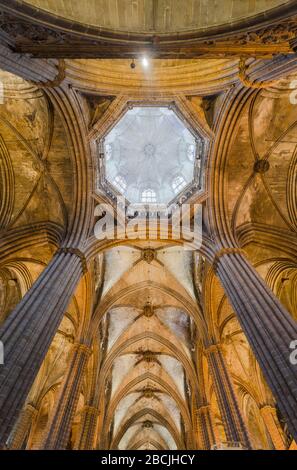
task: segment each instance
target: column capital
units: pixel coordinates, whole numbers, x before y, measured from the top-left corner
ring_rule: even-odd
[[[210,409],[210,404],[205,404],[200,406],[195,410],[196,414],[203,414],[207,413]]]
[[[212,267],[215,273],[217,272],[218,265],[220,261],[220,259],[224,256],[232,254],[240,254],[245,255],[245,251],[242,249],[238,247],[222,247],[224,248],[220,248],[215,254],[212,263]]]
[[[37,415],[38,411],[38,409],[35,405],[30,402],[29,401],[26,405],[25,403],[24,409],[25,409],[29,410],[32,414]]]
[[[270,436],[275,449],[278,450],[285,450],[286,446],[284,436],[280,428],[279,427],[276,408],[271,403],[267,403],[260,406],[260,413],[263,419],[265,425]]]
[[[91,355],[92,351],[90,347],[87,345],[83,343],[75,342],[73,345],[73,350],[84,354],[88,356]]]
[[[85,405],[82,411],[96,416],[99,415],[99,409],[97,407],[93,406]]]
[[[222,351],[222,345],[218,343],[214,344],[212,344],[208,346],[208,347],[204,349],[204,353],[207,355],[214,353],[218,353],[216,352]]]
[[[17,422],[9,439],[8,446],[9,449],[14,450],[21,449],[26,440],[29,431],[38,413],[38,410],[33,403],[27,402],[24,406],[20,414]]]
[[[88,270],[87,269],[87,262],[86,258],[84,254],[80,249],[71,247],[61,247],[57,252],[57,254],[62,253],[68,254],[66,253],[68,253],[76,255],[79,259],[80,260],[83,273],[84,274],[86,274]]]
[[[263,404],[259,406],[260,412],[260,413],[269,411],[270,412],[274,414],[276,413],[276,409],[274,405],[270,404]]]

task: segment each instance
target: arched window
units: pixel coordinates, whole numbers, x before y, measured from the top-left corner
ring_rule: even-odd
[[[187,184],[185,180],[182,176],[177,176],[173,179],[172,183],[172,187],[175,193],[177,193],[183,189],[186,185]]]
[[[194,144],[188,144],[187,149],[187,156],[190,161],[193,162],[195,158],[195,155],[196,149]]]
[[[112,156],[112,145],[110,144],[106,144],[105,147],[105,157],[106,161],[110,160],[110,159]]]
[[[144,203],[156,203],[157,201],[157,199],[155,191],[151,189],[147,189],[142,192],[141,201]]]
[[[126,190],[127,184],[125,180],[121,175],[117,175],[114,180],[114,184],[117,188],[119,191],[124,192]]]

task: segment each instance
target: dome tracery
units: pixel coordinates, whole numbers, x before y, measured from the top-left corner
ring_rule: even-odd
[[[137,105],[128,107],[128,109],[105,135],[101,141],[103,149],[104,167],[104,180],[102,184],[107,183],[110,189],[122,195],[132,204],[147,203],[169,204],[182,194],[184,190],[194,185],[199,187],[202,155],[204,149],[203,140],[198,133],[193,131],[185,120],[172,105],[168,106]]]

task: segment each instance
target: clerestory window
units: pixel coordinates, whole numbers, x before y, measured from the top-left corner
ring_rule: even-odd
[[[176,176],[172,182],[172,187],[174,191],[176,194],[182,190],[186,185],[187,184],[185,180],[182,176]]]
[[[124,192],[126,190],[127,184],[125,180],[121,175],[117,175],[114,180],[114,184],[120,192]]]
[[[141,202],[146,203],[156,203],[157,201],[157,197],[155,191],[151,189],[147,189],[142,192],[141,201]]]

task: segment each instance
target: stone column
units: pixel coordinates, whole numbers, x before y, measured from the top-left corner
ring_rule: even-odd
[[[214,259],[214,268],[237,315],[239,321],[265,377],[277,401],[280,411],[286,420],[290,431],[295,440],[297,439],[297,366],[290,363],[290,343],[297,338],[297,323],[281,304],[246,258],[239,248],[224,248],[219,250]]]
[[[38,411],[33,405],[28,403],[26,404],[21,413],[17,422],[8,446],[8,448],[13,450],[22,449],[30,430],[32,424],[34,420],[37,415]]]
[[[94,450],[94,441],[98,416],[99,412],[97,407],[91,406],[87,406],[87,405],[83,408],[77,439],[74,448],[78,450]]]
[[[36,422],[34,428],[33,428],[27,445],[27,449],[30,450],[37,450],[41,448],[41,444],[43,441],[43,437],[45,434],[47,424],[48,420],[48,416],[44,415],[40,417],[37,414]]]
[[[4,346],[4,364],[0,366],[0,446],[4,445],[21,411],[27,396],[59,325],[76,286],[85,269],[85,262],[83,256],[78,250],[67,248],[58,252],[2,326],[0,330],[0,339]]]
[[[207,357],[210,370],[213,380],[215,391],[223,422],[226,436],[228,442],[240,442],[245,447],[249,449],[251,448],[251,444],[248,432],[243,419],[236,397],[232,381],[223,356],[220,345],[216,344],[209,346],[205,351]]]
[[[45,438],[41,447],[43,449],[65,449],[67,446],[76,409],[80,393],[88,358],[91,352],[90,348],[85,344],[75,343],[72,350],[70,360],[67,371],[57,397],[57,402],[54,408],[52,415],[49,420]]]
[[[278,450],[285,450],[286,448],[284,441],[277,424],[278,421],[275,407],[268,405],[263,405],[260,409],[260,413],[262,417],[275,449]]]
[[[196,411],[196,421],[197,431],[201,445],[203,450],[209,450],[216,442],[216,435],[214,427],[213,419],[210,404],[206,404],[200,406]]]

